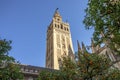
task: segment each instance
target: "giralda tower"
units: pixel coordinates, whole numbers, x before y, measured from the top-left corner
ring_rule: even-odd
[[[68,56],[73,59],[74,57],[73,53],[74,51],[73,52],[72,40],[70,30],[69,24],[67,22],[63,22],[62,19],[62,18],[59,13],[58,10],[57,8],[54,14],[53,18],[48,28],[47,33],[46,53],[46,68],[56,69],[60,70],[59,69],[61,65],[62,56]]]

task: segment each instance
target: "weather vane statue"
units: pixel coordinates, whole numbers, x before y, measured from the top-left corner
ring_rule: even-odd
[[[56,8],[56,10],[57,12],[59,8]]]

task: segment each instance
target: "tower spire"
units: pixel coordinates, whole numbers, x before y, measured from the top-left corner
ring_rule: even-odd
[[[61,17],[58,10],[60,8],[56,8],[54,15],[54,17],[60,17],[61,19]]]
[[[83,42],[82,43],[82,50],[83,54],[85,52],[87,52],[86,48]]]
[[[74,60],[74,56],[73,52],[74,54],[73,48],[71,35],[70,30],[69,24],[62,21],[62,17],[60,15],[58,11],[58,8],[57,8],[54,13],[53,15],[52,22],[51,22],[47,31],[47,39],[45,40],[47,40],[46,44],[47,42],[46,55],[46,67],[49,68],[56,69],[60,69],[61,65],[62,65],[61,62],[61,57],[66,56],[70,57],[73,61]],[[52,34],[54,35],[51,35]]]
[[[94,40],[93,42],[93,38],[91,38],[91,47],[95,47]]]
[[[95,53],[96,51],[95,45],[92,37],[91,39],[91,45],[92,53]]]
[[[78,40],[77,39],[78,51],[81,51],[81,48]]]

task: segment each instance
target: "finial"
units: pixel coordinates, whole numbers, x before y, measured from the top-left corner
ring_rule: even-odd
[[[59,8],[56,8],[56,10],[57,12]]]
[[[61,17],[58,10],[60,8],[56,8],[54,15],[54,17],[58,16]]]
[[[60,8],[56,8],[55,12],[59,13],[58,12],[58,9]]]

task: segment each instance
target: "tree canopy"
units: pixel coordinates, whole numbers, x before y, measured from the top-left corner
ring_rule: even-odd
[[[39,77],[40,80],[119,80],[120,78],[120,70],[116,69],[117,68],[112,68],[112,62],[104,55],[98,55],[98,53],[90,54],[89,53],[84,46],[84,51],[82,50],[77,52],[75,61],[73,61],[69,58],[63,58],[62,66],[61,70],[60,70],[56,72],[44,72],[44,76],[42,71],[40,74]],[[85,17],[83,22],[84,22],[86,29],[90,29],[92,28],[94,29],[93,38],[94,42],[96,45],[100,44],[104,44],[108,47],[114,52],[119,52],[120,46],[120,0],[88,0],[88,5],[85,11],[86,13]]]
[[[105,58],[107,57],[103,55],[93,54],[89,54],[89,52],[85,51],[84,52],[78,51],[76,55],[76,57],[75,61],[72,60],[68,57],[63,57],[63,60],[61,69],[57,71],[56,70],[51,72],[47,71],[45,71],[41,72],[39,76],[39,80],[97,80],[95,79],[102,80],[112,80],[119,79],[120,77],[120,71],[117,69],[113,69],[111,68],[111,64],[112,64],[109,58]]]
[[[94,29],[94,31],[93,38],[96,44],[100,44],[103,43],[110,47],[111,49],[116,50],[117,50],[116,48],[120,47],[120,38],[119,40],[120,36],[120,14],[119,16],[120,12],[120,0],[88,0],[88,6],[85,11],[86,13],[86,17],[85,15],[84,21],[83,21],[86,27],[86,29],[89,29],[93,27]]]
[[[1,38],[0,43],[0,80],[8,80],[13,79],[11,80],[22,79],[23,78],[22,73],[21,74],[19,66],[17,62],[13,57],[9,56],[9,52],[11,49],[11,45],[10,47],[11,41],[8,41],[4,39],[3,41]]]
[[[111,63],[109,59],[107,57],[106,59],[104,55],[100,56],[96,54],[91,54],[87,53],[81,54],[81,52],[78,52],[77,56],[78,56],[75,62],[73,61],[69,58],[65,57],[63,60],[62,64],[62,68],[60,70],[50,71],[44,71],[39,74],[39,80],[97,80],[95,79],[102,80],[112,80],[112,79],[116,80],[120,78],[120,71],[117,69],[111,69]]]

